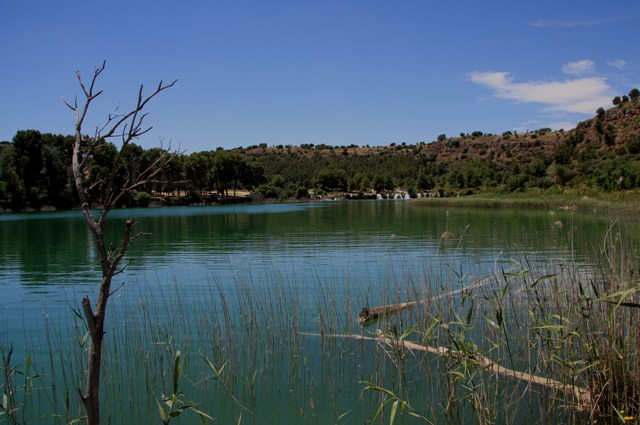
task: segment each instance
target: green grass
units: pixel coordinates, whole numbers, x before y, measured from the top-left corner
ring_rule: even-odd
[[[483,193],[451,198],[424,198],[414,201],[425,205],[444,205],[456,207],[500,208],[548,208],[552,209],[565,208],[573,208],[584,211],[611,212],[626,214],[640,213],[640,191],[599,192],[567,190],[561,193],[554,191],[532,191],[517,193]]]

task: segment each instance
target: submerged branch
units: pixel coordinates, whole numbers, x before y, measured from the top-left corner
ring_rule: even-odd
[[[409,350],[416,351],[421,351],[431,353],[441,357],[447,356],[452,357],[462,357],[466,355],[474,362],[485,370],[491,371],[497,374],[515,379],[519,381],[539,385],[550,389],[557,390],[574,397],[577,402],[577,409],[580,411],[587,411],[592,409],[594,402],[588,389],[549,378],[507,368],[478,353],[469,355],[461,352],[444,347],[436,347],[421,345],[407,340],[387,337],[381,334],[378,336],[368,336],[356,334],[334,334],[324,335],[312,333],[302,333],[303,335],[351,339],[369,341],[373,341],[395,346],[401,346]]]

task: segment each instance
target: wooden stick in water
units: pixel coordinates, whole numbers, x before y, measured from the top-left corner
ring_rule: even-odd
[[[358,316],[358,323],[365,323],[378,318],[407,309],[414,306],[438,300],[455,295],[459,293],[484,286],[491,282],[491,278],[496,276],[492,274],[476,281],[473,283],[463,288],[447,292],[438,296],[429,298],[425,300],[420,300],[401,303],[385,305],[376,307],[363,307]]]

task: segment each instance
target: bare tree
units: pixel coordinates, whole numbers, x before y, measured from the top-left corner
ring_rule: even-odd
[[[125,220],[123,237],[119,247],[108,247],[103,234],[107,215],[126,196],[142,186],[151,182],[170,158],[169,150],[163,150],[147,168],[136,173],[121,175],[120,157],[130,143],[151,130],[151,127],[144,127],[143,123],[147,114],[142,111],[152,99],[163,91],[173,86],[178,80],[165,84],[161,81],[152,93],[145,95],[141,84],[135,106],[127,112],[110,115],[102,127],[98,127],[91,136],[85,134],[82,128],[93,101],[101,94],[102,90],[96,91],[95,85],[106,64],[106,60],[101,66],[96,68],[88,85],[83,80],[79,71],[75,72],[84,97],[80,103],[77,95],[72,103],[64,99],[65,104],[75,113],[75,137],[72,156],[72,170],[75,185],[85,219],[94,238],[99,256],[102,278],[94,309],[88,296],[83,298],[82,305],[91,340],[87,360],[87,374],[85,388],[78,389],[83,404],[87,413],[87,421],[89,425],[98,425],[100,420],[100,382],[103,336],[108,301],[111,294],[111,279],[125,268],[121,264],[131,241],[141,234],[134,234],[135,221],[131,219]],[[111,169],[107,174],[92,178],[88,171],[88,166],[93,156],[106,146],[110,139],[120,139],[121,146]],[[94,216],[92,207],[97,207],[98,213]]]

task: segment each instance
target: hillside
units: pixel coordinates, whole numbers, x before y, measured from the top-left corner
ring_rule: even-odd
[[[591,187],[600,190],[632,189],[640,186],[640,103],[636,100],[625,102],[608,110],[602,110],[593,118],[579,123],[574,130],[566,131],[554,131],[543,129],[522,134],[507,132],[500,135],[484,134],[480,132],[449,138],[442,136],[436,141],[378,147],[309,145],[293,146],[255,146],[233,150],[248,160],[258,162],[264,166],[267,178],[284,190],[288,186],[319,187],[327,191],[382,191],[403,190],[411,193],[435,190],[462,193],[490,189],[509,192],[535,188]]]

